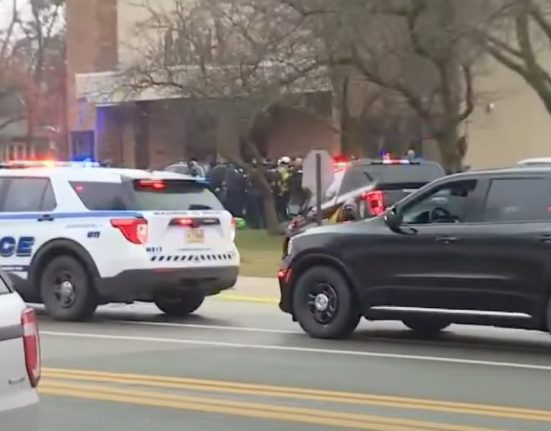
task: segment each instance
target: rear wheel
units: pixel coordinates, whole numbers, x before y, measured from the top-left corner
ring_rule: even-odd
[[[155,304],[161,311],[170,316],[175,317],[186,317],[198,309],[204,301],[205,297],[203,294],[193,292],[189,292],[176,297],[160,297],[155,299]]]
[[[315,266],[304,272],[297,281],[293,293],[293,314],[306,333],[315,338],[336,339],[345,338],[351,335],[358,325],[361,316],[352,291],[347,281],[337,270],[327,266]]]
[[[420,334],[427,336],[435,335],[451,325],[450,321],[436,319],[432,318],[411,318],[403,321],[404,324],[409,328]]]
[[[78,260],[71,256],[63,255],[54,258],[45,265],[40,277],[40,292],[42,300],[49,315],[58,320],[73,321],[79,321],[88,319],[93,315],[98,305],[98,299],[85,268]]]

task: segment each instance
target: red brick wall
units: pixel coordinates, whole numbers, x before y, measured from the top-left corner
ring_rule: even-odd
[[[81,130],[90,130],[94,128],[95,122],[95,111],[94,107],[76,100],[75,87],[75,74],[115,70],[117,66],[117,0],[67,0],[66,5],[67,35],[67,107],[68,123],[70,131]]]

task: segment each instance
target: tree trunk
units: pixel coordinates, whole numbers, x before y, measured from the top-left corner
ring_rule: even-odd
[[[252,179],[259,187],[262,193],[263,199],[264,214],[266,221],[267,230],[270,235],[279,235],[283,233],[283,231],[278,219],[277,214],[274,195],[265,175],[264,169],[258,168],[250,171],[249,173],[252,177]]]
[[[448,174],[456,173],[462,171],[463,167],[463,158],[464,154],[460,151],[459,144],[459,135],[457,127],[451,129],[437,134],[435,134],[438,144],[441,156],[442,165]]]

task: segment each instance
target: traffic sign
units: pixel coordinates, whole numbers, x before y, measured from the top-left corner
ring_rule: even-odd
[[[334,179],[334,171],[333,160],[330,154],[325,150],[313,150],[308,153],[303,163],[303,171],[302,184],[303,188],[308,189],[315,194],[317,189],[316,173],[317,159],[318,154],[320,157],[320,179],[322,196],[327,190]]]

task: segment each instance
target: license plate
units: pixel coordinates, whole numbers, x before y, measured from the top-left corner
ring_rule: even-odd
[[[188,229],[186,232],[186,238],[188,243],[203,243],[204,241],[204,230],[202,229]]]

